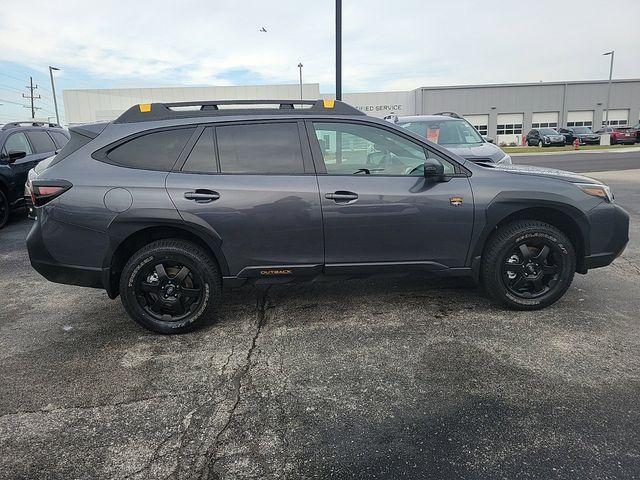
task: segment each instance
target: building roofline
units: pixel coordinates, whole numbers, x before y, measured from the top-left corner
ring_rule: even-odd
[[[415,90],[435,90],[458,89],[481,88],[493,88],[516,87],[546,86],[571,85],[596,84],[607,84],[609,80],[579,80],[575,81],[563,81],[541,82],[513,83],[480,84],[459,85],[447,86],[434,86],[420,87]],[[639,77],[634,79],[616,79],[612,80],[612,83],[640,83]]]

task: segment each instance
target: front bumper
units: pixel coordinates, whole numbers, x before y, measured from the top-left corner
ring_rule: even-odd
[[[110,274],[109,268],[101,268],[63,264],[55,260],[47,249],[43,240],[40,221],[36,221],[32,226],[26,240],[30,262],[33,268],[47,280],[58,283],[105,289],[108,290]]]
[[[589,212],[589,222],[591,226],[590,239],[590,252],[584,259],[580,273],[583,273],[590,269],[606,266],[610,264],[624,251],[629,239],[629,216],[625,210],[614,203],[603,203],[599,205]]]

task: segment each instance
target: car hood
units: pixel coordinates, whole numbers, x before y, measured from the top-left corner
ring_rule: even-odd
[[[574,134],[575,137],[582,138],[592,138],[599,137],[597,134],[593,133],[588,134],[582,133],[578,134]]]
[[[487,142],[485,143],[477,144],[466,146],[441,144],[441,146],[455,154],[472,161],[488,161],[497,162],[503,158],[505,154],[500,148],[493,144]]]
[[[581,175],[571,172],[556,169],[539,167],[524,165],[499,165],[489,164],[484,167],[504,172],[517,174],[537,176],[561,180],[573,183],[582,183],[601,184],[603,183],[592,178]]]

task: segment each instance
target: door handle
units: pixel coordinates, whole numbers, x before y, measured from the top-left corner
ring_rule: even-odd
[[[357,193],[352,192],[348,191],[336,191],[336,192],[324,194],[326,199],[333,200],[337,203],[350,203],[354,202],[359,198]]]
[[[197,203],[209,203],[216,200],[220,198],[220,194],[214,191],[201,189],[197,189],[197,190],[184,193],[184,198],[188,200],[193,200]]]

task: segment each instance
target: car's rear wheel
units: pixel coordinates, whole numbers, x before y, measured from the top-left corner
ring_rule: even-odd
[[[576,267],[576,256],[574,247],[568,237],[555,227],[544,222],[533,220],[521,220],[504,226],[497,230],[489,242],[483,258],[482,267],[482,278],[485,288],[493,298],[514,309],[527,310],[541,309],[552,304],[562,297],[572,282]]]
[[[182,333],[193,330],[209,320],[215,318],[220,300],[221,288],[221,276],[215,260],[206,252],[194,243],[182,240],[159,240],[144,247],[131,256],[123,270],[120,281],[120,293],[123,305],[132,319],[147,329],[163,334]]]
[[[6,196],[2,190],[0,190],[0,229],[4,227],[8,221],[10,216],[10,206],[8,200]]]

